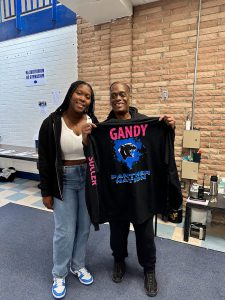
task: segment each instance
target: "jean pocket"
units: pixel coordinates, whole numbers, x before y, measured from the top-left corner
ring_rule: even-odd
[[[80,165],[80,174],[81,180],[83,180],[84,181],[86,177],[86,169],[87,169],[86,165],[82,165],[81,167]]]
[[[63,172],[65,175],[69,175],[76,174],[76,168],[73,166],[63,166]]]

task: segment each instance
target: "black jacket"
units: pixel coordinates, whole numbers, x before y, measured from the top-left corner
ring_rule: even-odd
[[[108,221],[125,220],[133,223],[140,224],[149,218],[153,213],[165,213],[172,208],[176,209],[180,207],[182,203],[182,195],[174,157],[174,132],[171,127],[166,125],[165,122],[159,122],[159,118],[149,118],[145,115],[139,114],[135,108],[130,108],[131,120],[122,120],[116,119],[112,111],[106,121],[99,124],[90,136],[88,145],[86,152],[88,163],[87,174],[86,195],[87,205],[92,222],[95,225]]]
[[[63,113],[63,109],[58,109],[44,120],[41,126],[39,133],[39,150],[38,148],[39,156],[39,168],[40,180],[41,192],[42,196],[52,196],[57,198],[63,200],[62,196],[63,188],[63,171],[62,156],[60,144],[61,130],[61,118]],[[91,117],[93,124],[98,122],[95,116]]]

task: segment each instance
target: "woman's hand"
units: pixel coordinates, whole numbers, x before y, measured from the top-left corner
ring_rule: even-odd
[[[53,207],[54,201],[52,196],[45,196],[47,197],[43,197],[42,200],[45,207],[49,209],[53,209]]]
[[[173,129],[175,128],[175,124],[176,122],[174,117],[170,115],[162,115],[161,117],[160,115],[159,121],[163,121],[162,120],[166,122],[167,125],[172,127]]]
[[[84,145],[87,145],[88,141],[88,135],[91,134],[92,130],[92,129],[98,127],[95,124],[91,123],[87,123],[83,125],[81,129],[82,133],[82,141]]]

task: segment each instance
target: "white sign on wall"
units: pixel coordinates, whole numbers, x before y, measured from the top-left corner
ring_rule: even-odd
[[[44,85],[45,83],[45,69],[43,68],[41,68],[39,69],[26,70],[25,72],[26,76],[26,81],[25,85],[27,86]]]
[[[52,103],[55,105],[59,105],[61,102],[61,91],[59,90],[52,90]]]

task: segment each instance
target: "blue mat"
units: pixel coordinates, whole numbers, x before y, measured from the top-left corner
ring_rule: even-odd
[[[45,300],[52,299],[51,292],[52,276],[51,278],[52,257],[53,215],[49,212],[13,204],[9,204],[0,208],[0,299],[9,300]],[[219,300],[225,299],[225,253],[200,248],[156,237],[157,253],[157,275],[159,291],[156,299],[177,300],[187,299],[192,300]],[[65,299],[70,300],[112,300],[149,299],[145,294],[143,284],[143,272],[137,261],[134,232],[129,233],[129,256],[127,260],[127,272],[122,284],[114,284],[111,279],[111,270],[113,261],[109,245],[109,230],[108,225],[102,225],[99,232],[91,231],[88,248],[87,259],[87,265],[95,277],[95,283],[89,287],[81,285],[71,274],[67,277],[67,294]]]

